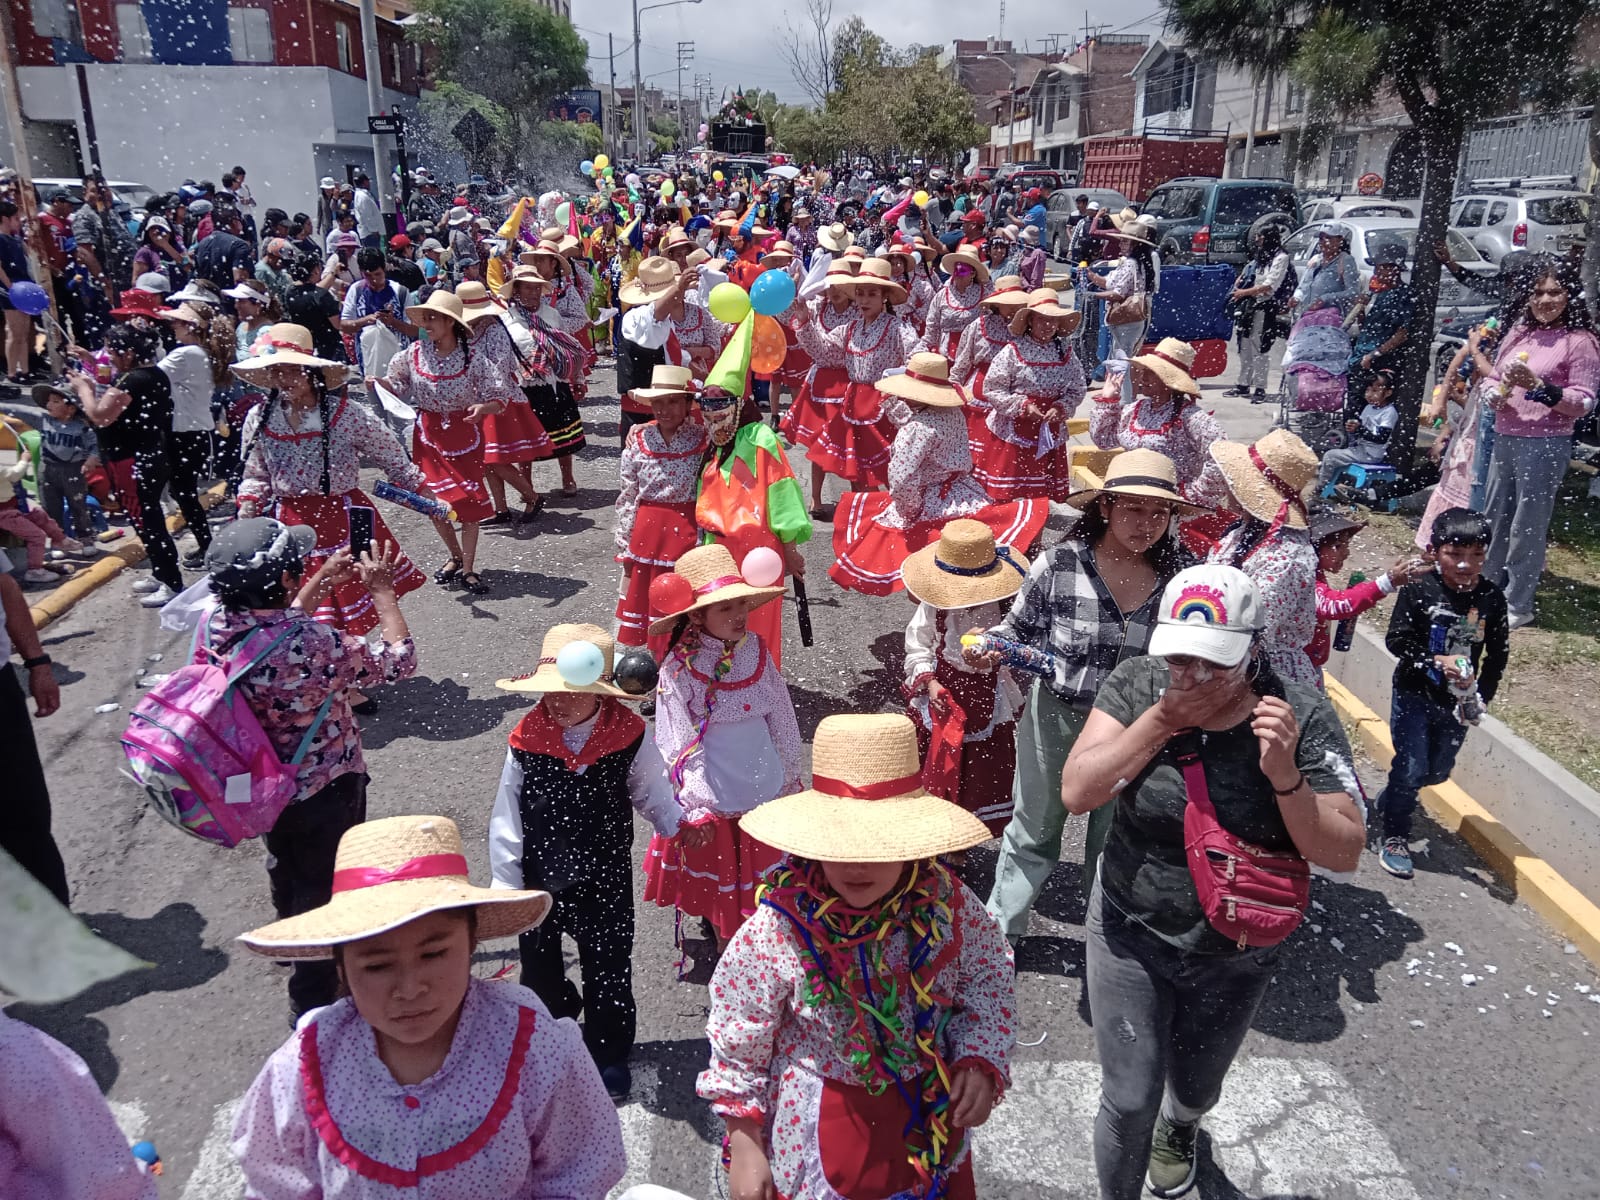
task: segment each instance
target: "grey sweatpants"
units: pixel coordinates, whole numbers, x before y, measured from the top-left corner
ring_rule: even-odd
[[[1500,435],[1495,440],[1484,509],[1494,532],[1485,566],[1485,577],[1503,588],[1509,609],[1515,613],[1533,613],[1535,591],[1545,563],[1547,536],[1557,492],[1572,452],[1572,437],[1528,437]]]
[[[1199,954],[1178,949],[1105,901],[1097,878],[1089,899],[1086,921],[1087,991],[1102,1072],[1101,1101],[1092,1138],[1101,1200],[1138,1200],[1146,1172],[1155,1120],[1161,1110],[1175,1123],[1193,1123],[1218,1103],[1225,1078],[1251,1024],[1278,960],[1280,947],[1255,948],[1241,953]]]
[[[87,486],[83,473],[83,463],[67,464],[46,455],[41,458],[42,477],[40,481],[42,504],[48,515],[59,523],[62,519],[63,506],[71,509],[72,536],[80,540],[94,540],[95,529],[91,510],[87,502]]]

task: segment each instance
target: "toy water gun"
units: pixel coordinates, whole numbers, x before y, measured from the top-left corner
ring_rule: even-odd
[[[1497,394],[1499,399],[1504,400],[1509,397],[1513,389],[1511,384],[1503,379],[1499,382]],[[1525,365],[1528,361],[1530,356],[1528,351],[1524,350],[1517,353],[1516,360]]]
[[[163,1166],[162,1161],[153,1144],[146,1139],[133,1144],[130,1149],[135,1159],[144,1165],[150,1175],[160,1177],[163,1173]]]
[[[1481,338],[1493,338],[1498,336],[1499,330],[1499,321],[1497,317],[1490,317],[1476,330]],[[1470,382],[1475,366],[1472,357],[1468,354],[1457,369],[1458,376],[1465,382]]]
[[[442,501],[424,496],[395,486],[386,480],[380,480],[374,486],[373,493],[376,497],[409,509],[431,518],[452,521],[456,520],[455,510]]]
[[[999,654],[1004,664],[1014,669],[1043,677],[1053,677],[1056,672],[1057,656],[1051,652],[1040,650],[1024,644],[992,634],[965,634],[960,638],[963,648],[974,648],[985,654],[993,653]]]
[[[1475,674],[1469,659],[1465,656],[1456,656],[1455,663],[1460,678],[1451,681],[1450,689],[1456,700],[1455,713],[1456,718],[1462,725],[1477,726],[1487,709],[1478,691]]]

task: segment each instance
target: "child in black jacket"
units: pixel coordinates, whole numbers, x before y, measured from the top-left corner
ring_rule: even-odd
[[[1481,576],[1492,532],[1484,515],[1460,507],[1439,514],[1431,534],[1436,568],[1400,590],[1386,638],[1386,646],[1399,660],[1394,671],[1391,726],[1394,754],[1386,787],[1376,803],[1383,816],[1382,867],[1397,877],[1410,878],[1414,874],[1408,845],[1419,789],[1448,780],[1467,730],[1496,692],[1508,658],[1509,630],[1506,601],[1501,589]]]

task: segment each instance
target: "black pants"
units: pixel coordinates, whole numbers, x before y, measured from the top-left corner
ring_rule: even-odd
[[[264,840],[268,852],[267,867],[273,904],[279,919],[302,914],[327,903],[331,897],[335,858],[340,838],[349,829],[365,821],[367,775],[353,773],[340,776],[319,791],[284,810]],[[295,961],[288,984],[291,1007],[296,1018],[309,1010],[329,1004],[336,998],[338,987],[337,971],[332,960]]]
[[[210,544],[210,531],[204,508],[199,499],[199,483],[209,466],[212,438],[211,431],[172,433],[168,444],[171,467],[170,484],[173,497],[203,552]]]
[[[171,478],[171,453],[164,441],[158,448],[134,456],[135,487],[140,511],[138,525],[152,572],[157,581],[180,593],[184,588],[177,549],[167,526],[160,498]]]
[[[606,872],[557,893],[550,914],[539,927],[520,935],[521,983],[537,993],[556,1018],[575,1017],[583,1011],[585,1042],[597,1066],[602,1068],[626,1060],[635,1039],[637,1010],[632,985],[634,914],[631,882],[625,864],[620,872]],[[583,993],[565,976],[561,937],[564,932],[578,944]]]
[[[0,846],[66,906],[69,896],[63,861],[51,833],[51,812],[47,785],[34,736],[27,698],[11,665],[0,663],[0,744],[6,748],[6,785],[0,793],[7,798],[0,808]]]

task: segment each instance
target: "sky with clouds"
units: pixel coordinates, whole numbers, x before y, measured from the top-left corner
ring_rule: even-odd
[[[684,93],[692,95],[694,74],[710,74],[717,96],[734,85],[767,88],[789,102],[804,99],[780,53],[786,14],[796,21],[804,19],[804,7],[794,0],[703,0],[643,12],[640,59],[647,87],[659,87],[672,95],[677,87],[676,52],[678,42],[694,42],[694,60],[683,72]],[[929,0],[834,0],[836,22],[857,14],[878,34],[894,44],[947,44],[956,38],[977,39],[995,35],[1000,27],[1001,2],[988,0],[969,5]],[[1046,0],[1005,0],[1004,35],[1018,48],[1042,48],[1044,37],[1060,34],[1063,41],[1081,39],[1085,19],[1109,32],[1154,32],[1160,28],[1161,0],[1089,0],[1089,4],[1068,6]],[[591,76],[602,85],[608,79],[607,34],[614,35],[616,83],[628,87],[633,79],[631,0],[573,0],[572,20],[589,45]]]

